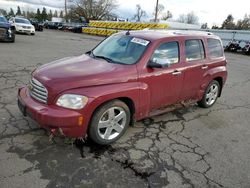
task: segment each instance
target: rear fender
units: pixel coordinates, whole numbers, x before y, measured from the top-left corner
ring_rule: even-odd
[[[203,79],[201,87],[199,91],[198,98],[200,99],[202,98],[205,91],[207,87],[211,81],[217,78],[221,78],[222,80],[222,82],[221,89],[222,90],[223,87],[227,78],[227,73],[226,66],[220,66],[212,68],[205,72],[203,78],[205,79]],[[220,90],[220,94],[221,92]]]

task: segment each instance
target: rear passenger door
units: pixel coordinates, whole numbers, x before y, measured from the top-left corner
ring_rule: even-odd
[[[201,90],[202,86],[203,76],[207,68],[206,63],[207,62],[205,50],[204,45],[204,40],[201,38],[195,39],[188,39],[184,41],[184,46],[183,44],[184,52],[184,63],[185,61],[184,70],[184,82],[182,90],[181,98],[182,100],[193,99],[197,99]]]

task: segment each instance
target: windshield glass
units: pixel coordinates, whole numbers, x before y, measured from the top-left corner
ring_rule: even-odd
[[[7,22],[6,18],[4,17],[0,17],[0,22],[5,22],[3,23]]]
[[[109,59],[109,62],[115,63],[126,64],[133,64],[137,62],[144,52],[149,43],[149,41],[127,35],[113,35],[105,40],[93,50],[92,54],[96,57],[101,57],[106,60]]]
[[[15,22],[17,23],[21,23],[30,24],[30,22],[29,21],[25,19],[15,18]]]

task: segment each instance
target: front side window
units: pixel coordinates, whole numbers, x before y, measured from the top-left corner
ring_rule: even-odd
[[[223,57],[223,53],[222,46],[220,40],[216,39],[209,38],[207,41],[208,43],[208,48],[209,56],[212,58],[216,58]]]
[[[135,63],[140,59],[150,42],[150,41],[128,35],[113,35],[105,40],[101,43],[94,49],[92,53],[94,57],[106,59],[113,63],[126,64],[133,64]]]
[[[151,58],[151,60],[158,59],[164,60],[170,64],[174,64],[179,62],[179,47],[178,42],[168,42],[160,45],[154,52]]]
[[[189,61],[201,60],[205,58],[204,48],[203,44],[201,40],[193,39],[191,40],[186,40],[185,43],[185,49],[186,57],[186,61],[191,62]]]

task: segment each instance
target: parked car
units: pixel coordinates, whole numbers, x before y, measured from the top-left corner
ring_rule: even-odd
[[[15,36],[14,27],[11,26],[5,17],[0,15],[0,41],[14,42],[13,43],[15,42]]]
[[[45,28],[50,29],[61,29],[63,27],[63,23],[59,22],[53,22],[49,21],[45,23]]]
[[[243,53],[247,55],[250,55],[250,42],[247,42],[243,48],[242,49]]]
[[[13,17],[9,19],[9,21],[14,27],[16,32],[19,33],[24,33],[28,34],[35,35],[35,28],[30,22],[28,19],[21,17]]]
[[[169,106],[187,101],[198,101],[199,106],[206,108],[213,106],[221,93],[227,77],[226,62],[220,38],[210,33],[203,32],[167,31],[148,30],[141,31],[122,32],[109,37],[92,50],[80,56],[64,58],[42,66],[33,71],[29,86],[19,88],[18,95],[18,105],[22,113],[31,117],[43,127],[49,130],[54,134],[59,133],[68,137],[80,138],[87,136],[95,142],[102,145],[111,144],[122,136],[130,124],[136,120],[140,120],[158,114],[164,113]]]
[[[35,27],[35,31],[43,31],[43,24],[38,21],[38,20],[34,18],[30,18],[29,20],[34,27]]]

